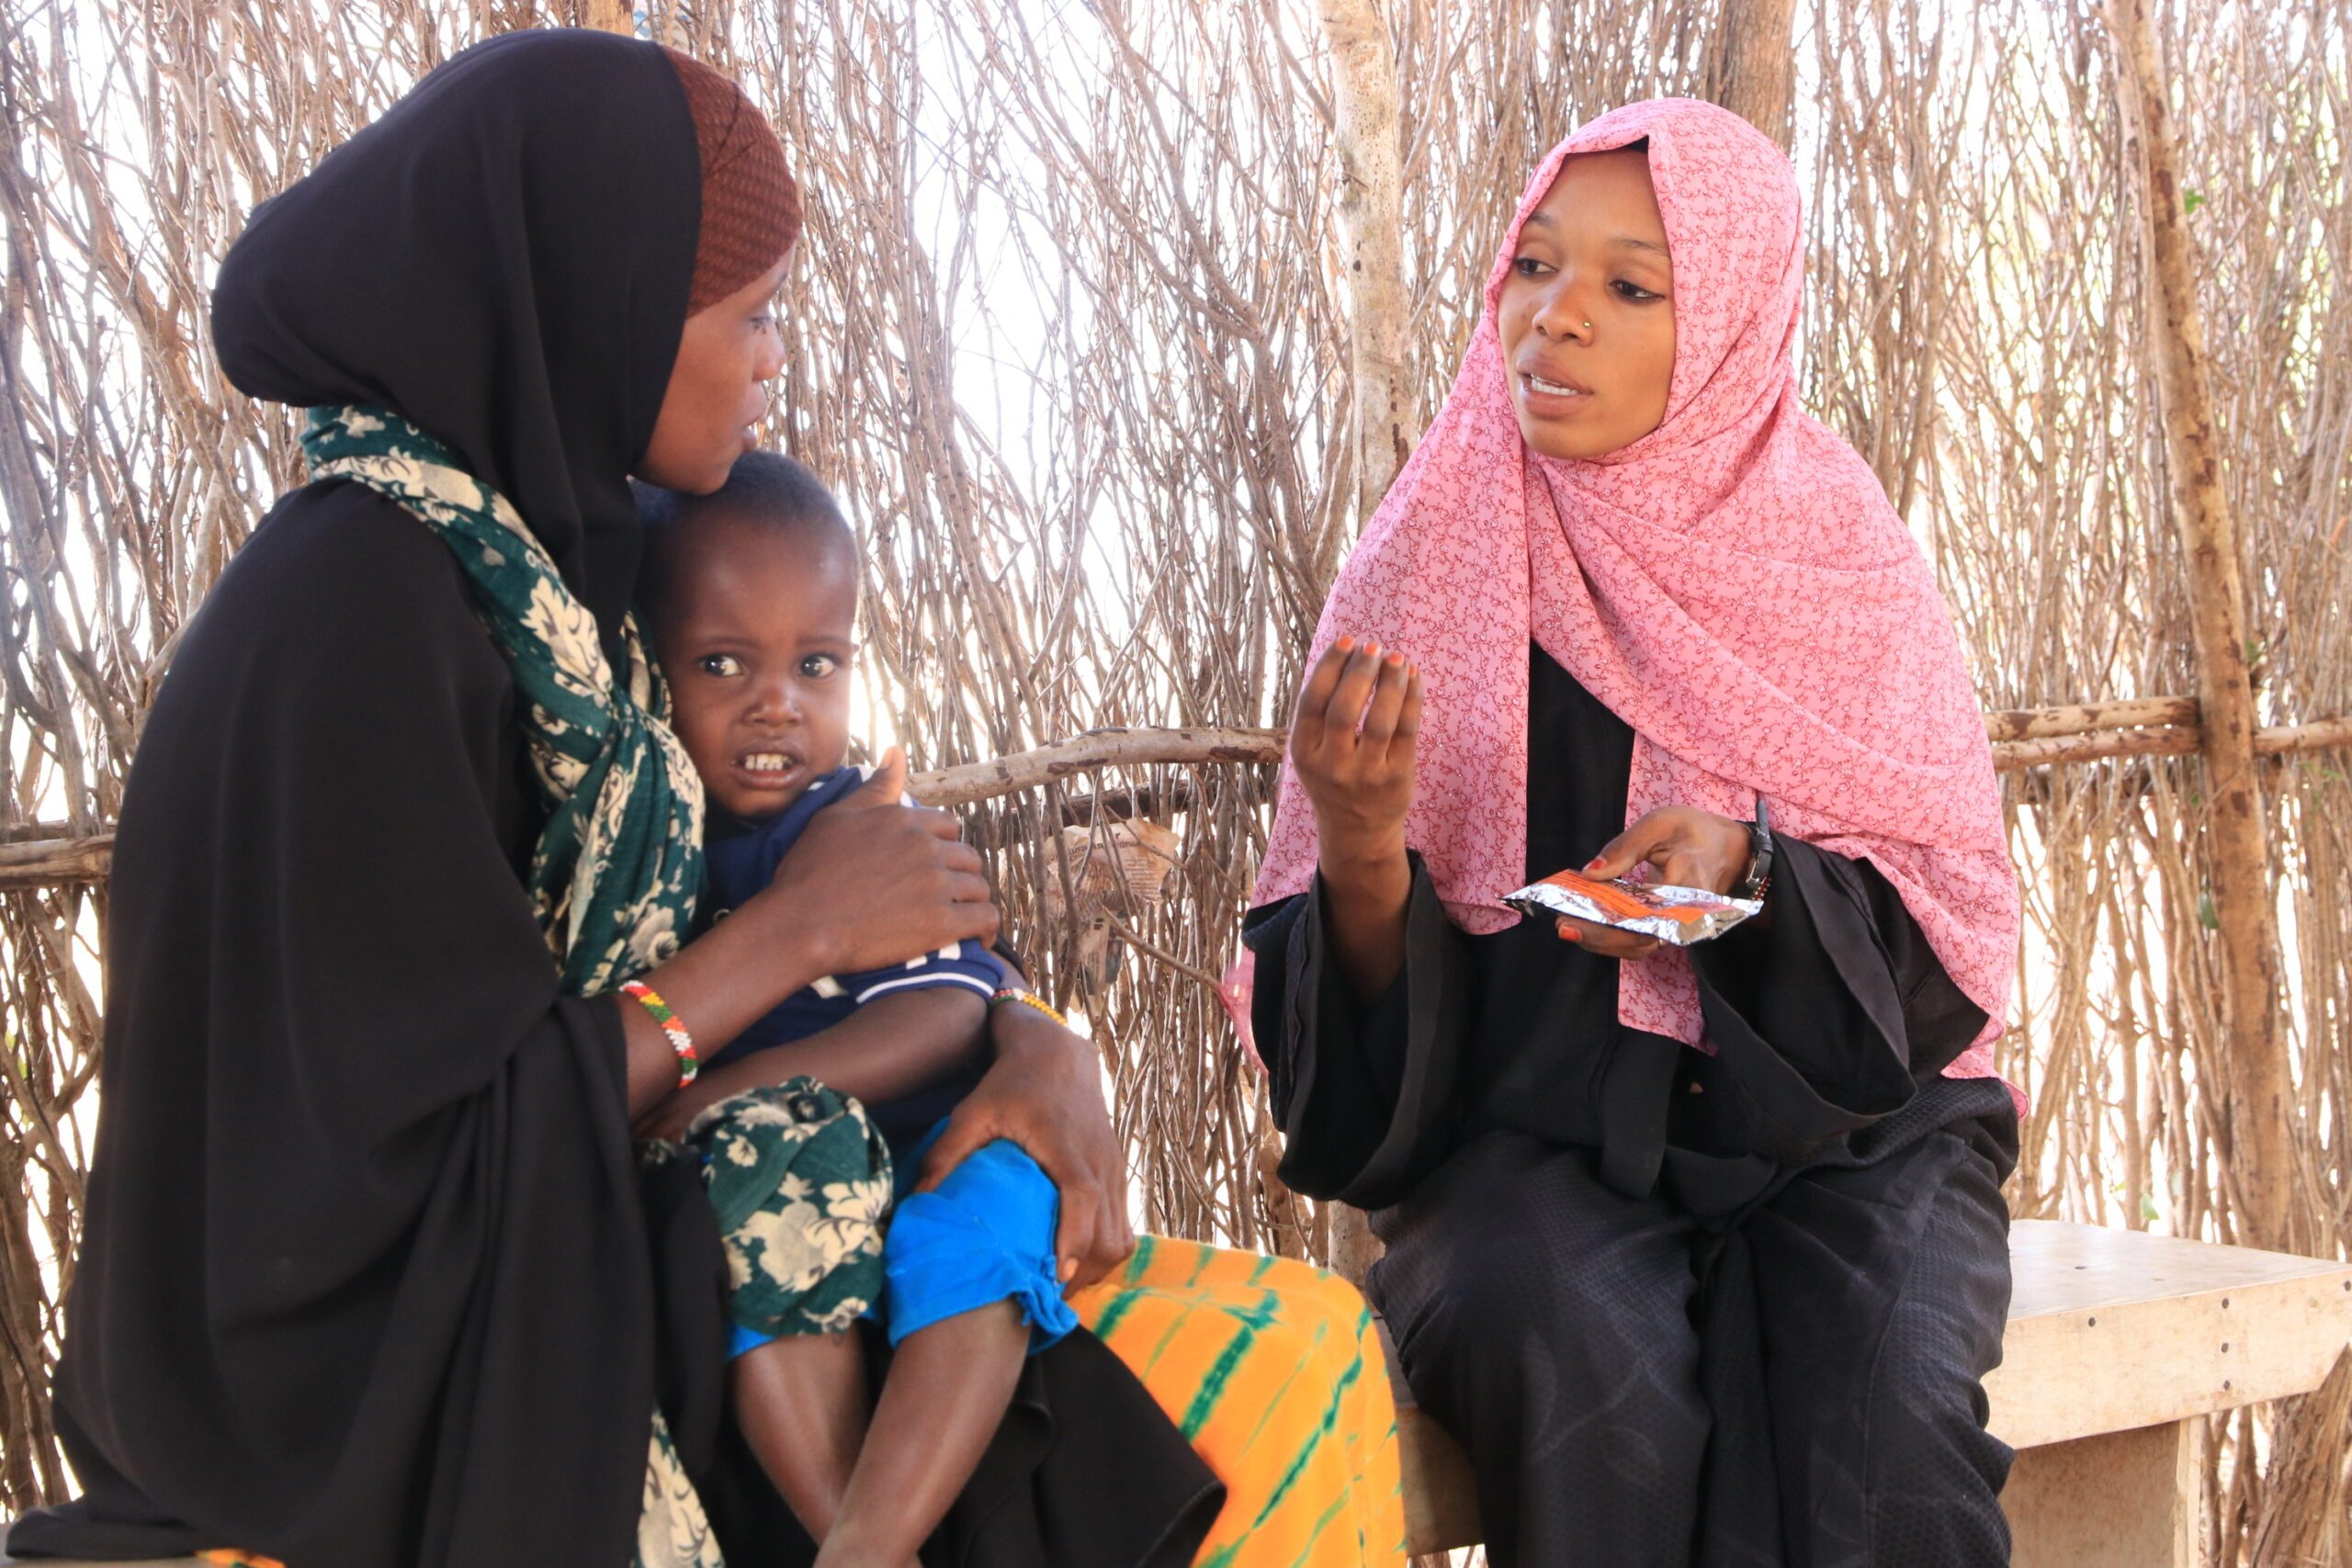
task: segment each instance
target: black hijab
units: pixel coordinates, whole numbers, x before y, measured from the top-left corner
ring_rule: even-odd
[[[514,33],[473,47],[443,66],[293,187],[260,207],[224,263],[213,299],[213,333],[227,379],[250,397],[297,405],[360,402],[391,409],[459,450],[473,472],[512,501],[610,637],[627,606],[638,570],[639,525],[627,474],[650,440],[687,313],[701,199],[695,133],[673,67],[657,47],[586,30]]]
[[[331,481],[288,495],[233,560],[182,639],[127,782],[110,893],[102,1115],[55,1398],[60,1433],[85,1495],[16,1526],[9,1551],[108,1559],[238,1547],[306,1568],[622,1568],[634,1538],[656,1394],[655,1269],[628,1134],[623,1043],[614,1002],[565,996],[518,876],[540,828],[505,663],[472,614],[455,560],[421,523],[365,489]],[[626,473],[649,439],[686,314],[700,204],[697,140],[673,66],[652,44],[573,31],[511,35],[467,51],[257,214],[222,268],[215,328],[229,378],[257,398],[386,404],[448,442],[514,503],[609,631],[629,598],[639,533]],[[698,1238],[662,1237],[666,1273],[699,1271],[714,1303],[724,1269],[707,1217]],[[706,1387],[719,1354],[715,1304],[707,1310]]]

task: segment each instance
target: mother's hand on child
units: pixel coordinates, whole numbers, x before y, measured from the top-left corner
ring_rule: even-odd
[[[1125,1158],[1102,1098],[1101,1055],[1093,1044],[1025,1005],[1007,1004],[990,1010],[993,1064],[978,1087],[957,1106],[924,1161],[918,1190],[930,1190],[970,1154],[1000,1137],[1020,1145],[1058,1190],[1057,1274],[1068,1289],[1094,1282],[1128,1257],[1136,1245],[1126,1214]]]
[[[1646,813],[1611,840],[1581,871],[1588,876],[1605,880],[1623,876],[1638,865],[1651,865],[1662,883],[1727,894],[1748,869],[1752,842],[1746,824],[1693,807],[1673,805]],[[1630,960],[1646,958],[1660,946],[1658,940],[1567,917],[1557,919],[1559,935],[1603,956]]]
[[[1384,651],[1379,644],[1342,636],[1326,649],[1303,684],[1290,729],[1289,755],[1316,815],[1319,853],[1327,865],[1403,858],[1406,815],[1413,798],[1417,738],[1421,708],[1421,672],[1398,651]]]
[[[907,769],[901,750],[893,747],[866,783],[841,804],[817,814],[782,860],[765,895],[819,916],[812,925],[825,973],[856,973],[899,964],[964,940],[990,942],[998,931],[998,916],[978,852],[960,840],[957,820],[948,812],[902,804]]]

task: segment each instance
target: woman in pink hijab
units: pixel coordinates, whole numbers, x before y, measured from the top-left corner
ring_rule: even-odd
[[[2002,1182],[2015,1160],[2018,1106],[1991,1067],[2015,957],[2018,915],[1987,742],[1949,615],[1920,551],[1858,455],[1798,407],[1793,367],[1804,269],[1798,194],[1786,157],[1737,117],[1700,102],[1661,99],[1613,111],[1555,147],[1532,178],[1487,287],[1484,311],[1450,398],[1341,573],[1319,625],[1247,940],[1257,957],[1253,1025],[1270,1067],[1293,1188],[1367,1207],[1388,1251],[1369,1278],[1419,1401],[1468,1447],[1495,1564],[1976,1568],[2008,1560],[1997,1499],[2010,1451],[1984,1431],[1981,1378],[1997,1360],[2009,1286]],[[1521,920],[1499,895],[1567,866],[1761,896],[1764,914],[1711,943],[1663,950],[1600,926]]]

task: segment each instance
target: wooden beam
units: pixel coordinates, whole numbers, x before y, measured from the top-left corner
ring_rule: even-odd
[[[2254,749],[2257,755],[2269,756],[2298,753],[2352,744],[2352,717],[2339,717],[2290,727],[2265,728],[2256,731]]]
[[[2107,15],[2118,46],[2119,88],[2142,178],[2140,205],[2152,296],[2144,323],[2157,369],[2173,516],[2185,560],[2198,664],[2199,716],[2207,777],[2204,846],[2210,874],[2229,1082],[2232,1157],[2244,1203],[2242,1237],[2256,1244],[2292,1247],[2295,1174],[2291,1107],[2293,1083],[2278,999],[2279,986],[2239,541],[2226,491],[2196,284],[2199,265],[2179,178],[2169,85],[2160,65],[2150,0],[2113,0]]]
[[[2012,773],[2054,764],[2079,763],[2127,756],[2182,755],[2196,752],[2201,744],[2199,731],[2193,727],[2078,732],[2030,739],[1994,742],[1993,749],[1996,772]]]
[[[2168,696],[2015,710],[1988,711],[1985,715],[1986,737],[1996,742],[2015,741],[2097,731],[2180,725],[2194,726],[2198,721],[2198,704],[2194,697]]]
[[[108,872],[114,838],[112,831],[79,839],[54,839],[0,844],[0,893],[104,880]]]
[[[1107,728],[992,761],[967,764],[910,776],[910,792],[925,804],[948,808],[965,807],[1099,769],[1154,765],[1274,764],[1283,758],[1286,732],[1272,728],[1201,727],[1185,728]],[[1988,733],[2031,736],[1992,742],[1996,771],[2007,772],[2130,756],[2182,755],[2199,750],[2199,735],[2193,724],[2165,723],[2127,729],[2086,728],[2091,715],[2132,718],[2196,715],[2193,699],[2160,698],[2041,709],[1988,713]],[[0,828],[0,891],[101,880],[107,873],[114,834],[26,839]],[[2254,748],[2258,756],[2272,757],[2352,745],[2352,716],[2257,730]],[[1121,791],[1108,792],[1101,801],[1114,818],[1184,807],[1189,798],[1180,792],[1166,802]],[[1092,821],[1094,797],[1080,795],[1065,804],[1065,822]],[[54,834],[58,825],[40,824],[33,828]]]
[[[1285,732],[1272,729],[1222,728],[1105,728],[993,761],[972,763],[910,776],[909,792],[927,806],[959,807],[1099,768],[1133,765],[1276,761],[1282,757]]]

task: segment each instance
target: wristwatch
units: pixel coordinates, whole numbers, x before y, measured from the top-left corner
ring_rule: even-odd
[[[1747,825],[1751,848],[1750,860],[1744,874],[1731,890],[1731,896],[1743,900],[1761,900],[1769,888],[1775,857],[1775,843],[1770,828],[1768,807],[1759,795],[1754,819]]]

